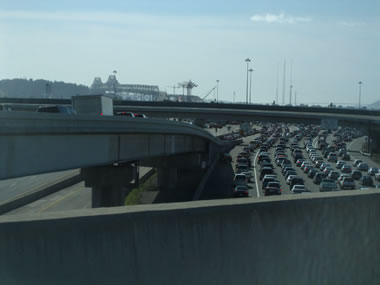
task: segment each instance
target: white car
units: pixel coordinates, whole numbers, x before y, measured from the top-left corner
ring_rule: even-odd
[[[294,194],[309,193],[311,193],[311,191],[307,189],[306,188],[304,185],[294,185],[291,191]]]
[[[250,171],[244,171],[240,173],[246,175],[248,181],[251,181],[252,176],[252,172]]]
[[[289,175],[287,179],[286,178],[286,182],[289,186],[291,181],[291,180],[296,177],[298,176],[296,175]]]
[[[247,179],[246,175],[242,174],[236,174],[234,178],[233,183],[234,186],[241,185],[247,186],[248,179]]]

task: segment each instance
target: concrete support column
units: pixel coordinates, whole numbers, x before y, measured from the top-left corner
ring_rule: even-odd
[[[370,126],[368,130],[368,150],[371,155],[371,158],[376,161],[380,161],[380,129],[375,127],[376,126]]]
[[[175,189],[177,185],[178,177],[178,175],[177,168],[172,168],[162,167],[157,169],[157,185],[159,188],[161,192],[161,190],[170,189]]]
[[[81,169],[81,174],[85,182],[85,187],[92,187],[92,208],[103,207],[121,206],[124,205],[125,196],[135,185],[137,178],[137,167],[130,165],[104,166]]]

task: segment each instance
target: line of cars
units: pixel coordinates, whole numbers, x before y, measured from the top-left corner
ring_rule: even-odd
[[[281,125],[271,125],[267,124],[271,127],[261,129],[261,136],[257,138],[251,143],[254,149],[258,148],[257,163],[257,174],[261,182],[261,189],[264,195],[281,195],[284,189],[281,181],[285,181],[291,193],[309,193],[311,189],[317,189],[322,192],[327,191],[333,191],[371,187],[380,187],[379,183],[374,186],[372,176],[376,181],[380,180],[380,170],[374,167],[370,167],[364,161],[356,160],[352,163],[351,158],[346,148],[347,134],[340,139],[334,139],[333,143],[329,145],[327,144],[320,150],[313,146],[312,141],[318,134],[318,130],[315,126],[311,128],[299,126],[299,130],[294,132],[289,132],[289,129]],[[239,173],[243,173],[246,168],[236,166]],[[355,133],[352,137],[357,137],[359,133]],[[303,146],[299,145],[303,139]],[[272,162],[272,158],[276,166],[275,168]],[[303,174],[299,175],[300,170]],[[244,160],[238,160],[244,163]],[[284,177],[279,179],[280,175]],[[307,181],[309,177],[311,182]]]
[[[252,141],[250,141],[248,145],[244,147],[242,152],[239,153],[236,159],[235,167],[235,174],[233,182],[233,197],[249,197],[249,190],[248,183],[253,179],[252,166],[252,155],[257,148],[261,146],[263,149],[264,145],[263,145],[267,140],[267,136],[266,134],[267,130],[267,126],[263,125],[260,131],[254,129],[249,135],[253,135],[259,132],[262,134],[259,137]],[[264,169],[262,173],[266,172]],[[270,139],[268,143],[271,143]]]
[[[258,163],[260,166],[260,179],[262,182],[262,190],[265,196],[276,195],[281,195],[283,191],[280,180],[275,172],[268,150],[269,147],[274,147],[275,149],[273,156],[276,166],[280,167],[280,171],[284,179],[289,186],[290,191],[294,194],[307,193],[311,191],[305,187],[303,179],[297,175],[296,170],[292,167],[292,163],[287,154],[286,148],[288,148],[289,138],[293,138],[291,143],[298,145],[298,140],[301,138],[302,134],[295,132],[289,132],[289,128],[280,125],[272,132],[272,136],[268,139],[266,143],[261,145],[259,154],[258,155]],[[299,156],[299,149],[295,147],[291,150],[293,156]]]
[[[347,152],[345,142],[338,138],[333,140],[333,144],[327,145],[320,151],[313,147],[311,140],[305,140],[305,148],[309,157],[309,161],[303,160],[297,161],[297,164],[306,163],[311,165],[308,171],[308,177],[313,179],[314,184],[319,185],[320,192],[329,191],[333,191],[351,189],[355,189],[357,188],[355,180],[359,180],[361,187],[373,187],[373,181],[371,175],[375,175],[379,169],[371,168],[370,170],[368,164],[359,160],[355,160],[352,165],[357,168],[355,169],[351,166],[349,154]],[[363,172],[368,172],[369,175],[363,175]],[[327,161],[323,160],[327,157]],[[338,160],[340,156],[341,160]]]
[[[254,150],[253,146],[249,146],[251,147],[239,153],[236,160],[235,169],[235,174],[233,182],[233,197],[248,197],[249,193],[248,182],[250,182],[252,178],[252,170],[251,172],[252,163],[251,154]]]

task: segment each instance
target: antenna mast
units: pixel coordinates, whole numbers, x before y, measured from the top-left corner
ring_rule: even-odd
[[[286,61],[284,61],[284,65],[283,80],[283,88],[282,92],[283,90],[282,94],[283,92],[282,97],[282,105],[285,105],[285,87],[286,71]]]

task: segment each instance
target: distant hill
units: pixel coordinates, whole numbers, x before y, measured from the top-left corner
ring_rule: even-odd
[[[6,79],[4,80],[0,80],[0,97],[21,98],[43,98],[70,99],[73,95],[80,94],[89,94],[90,92],[88,87],[84,85],[79,85],[75,84],[56,81],[53,82],[41,79],[35,80],[29,79]]]
[[[379,109],[380,111],[380,100],[376,102],[367,106],[368,109]]]

